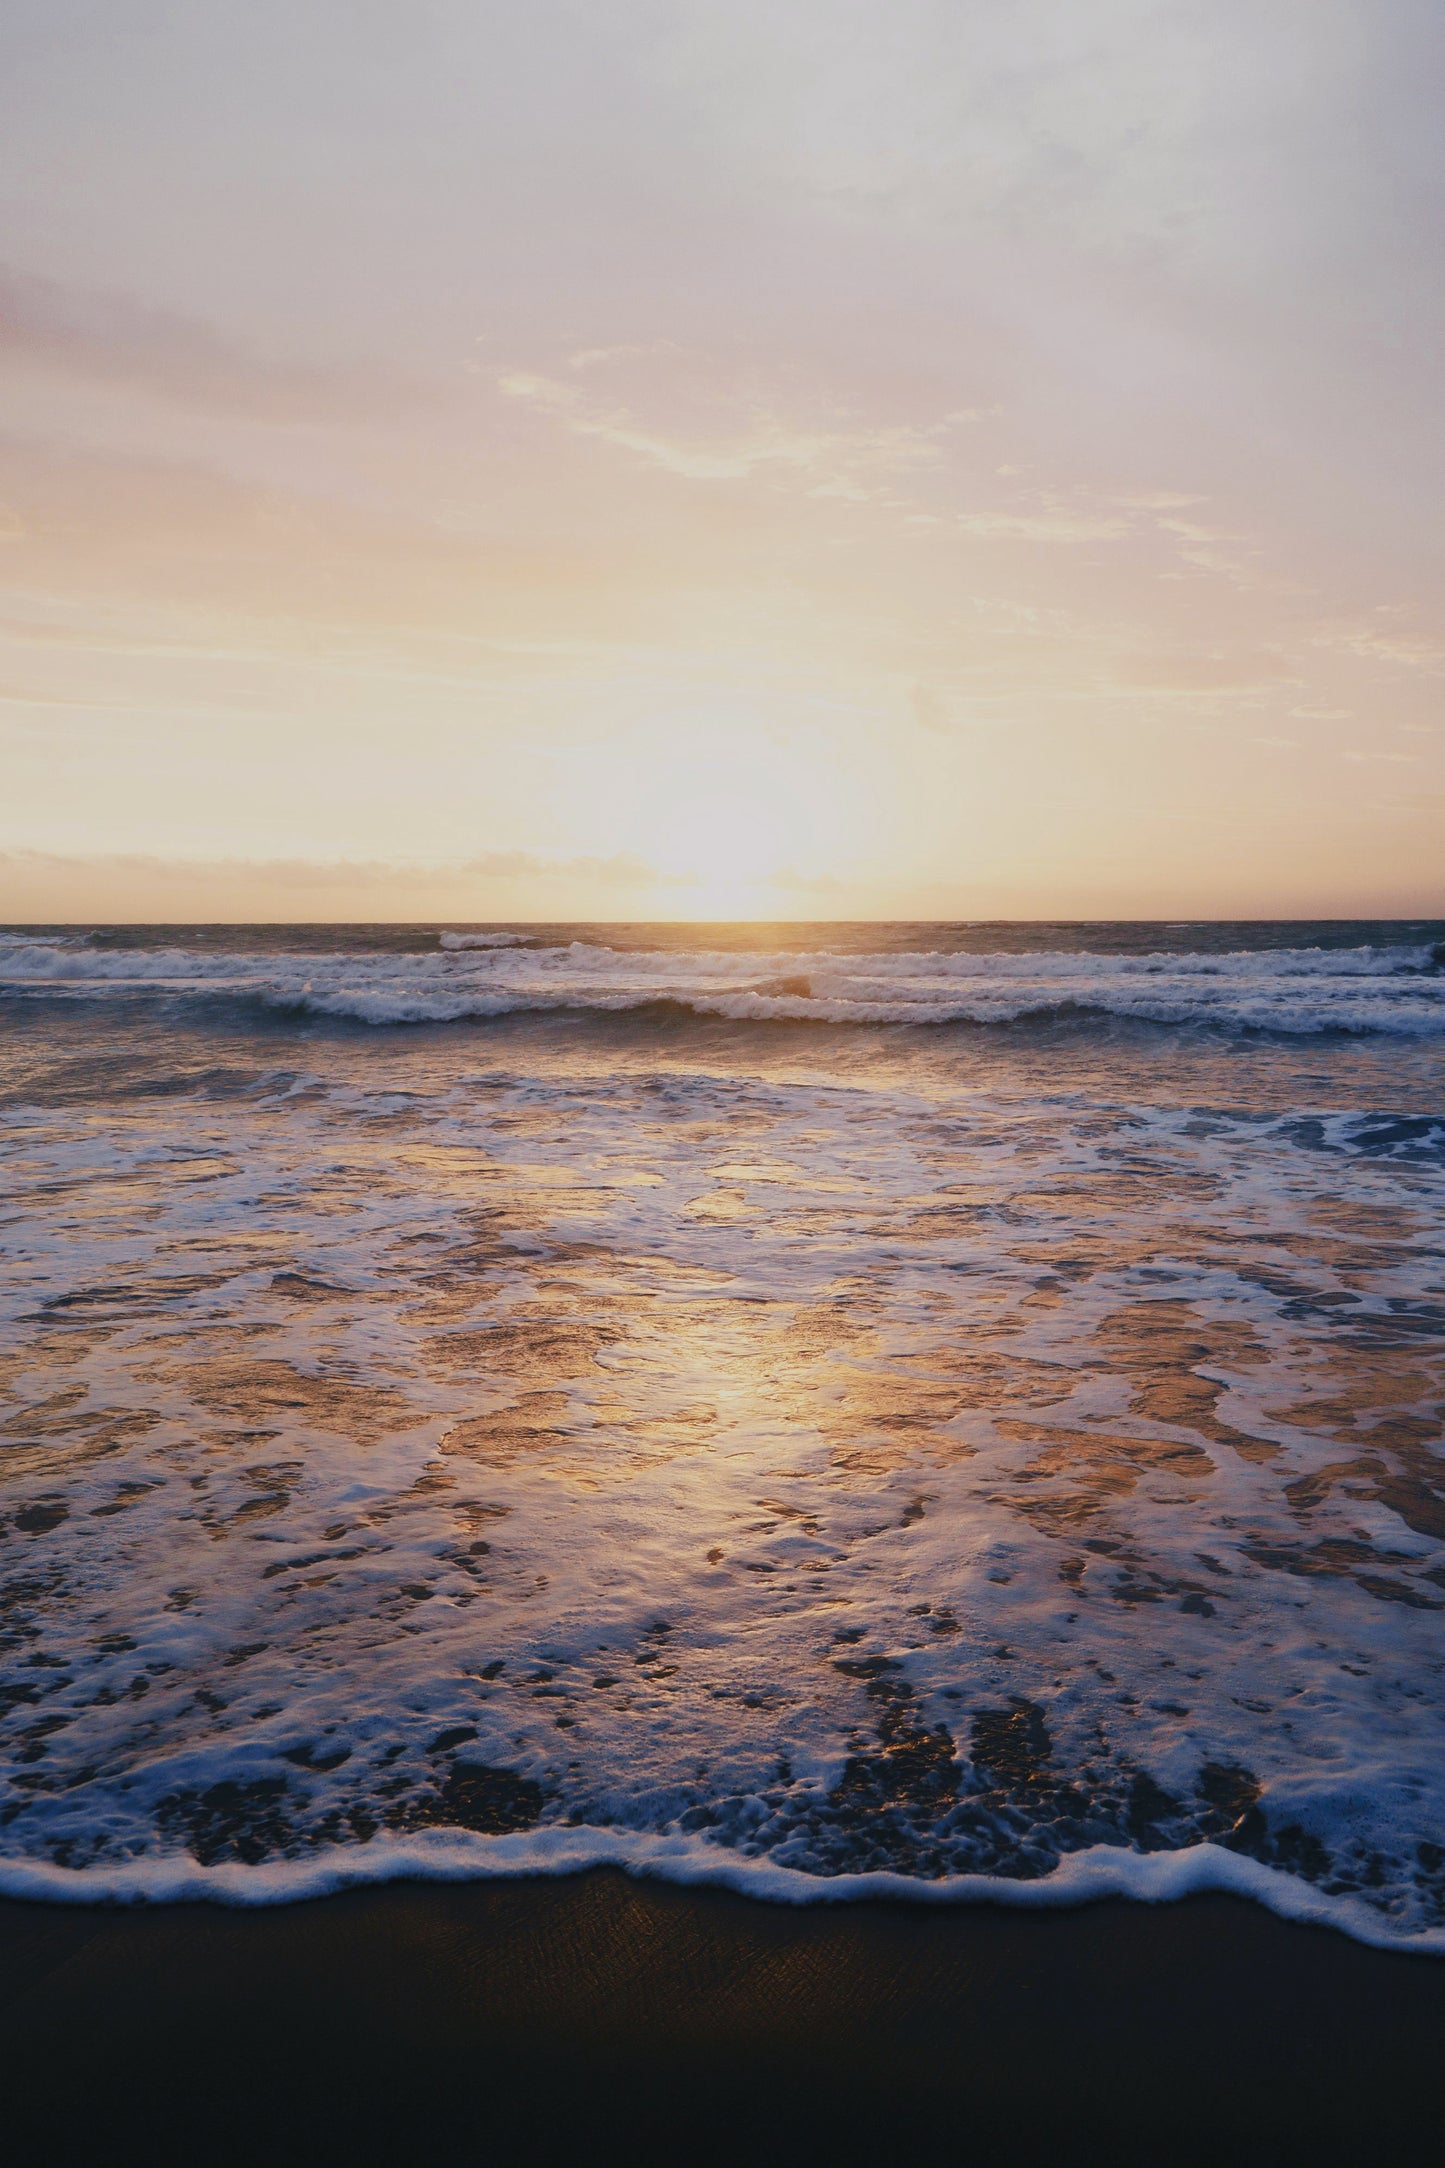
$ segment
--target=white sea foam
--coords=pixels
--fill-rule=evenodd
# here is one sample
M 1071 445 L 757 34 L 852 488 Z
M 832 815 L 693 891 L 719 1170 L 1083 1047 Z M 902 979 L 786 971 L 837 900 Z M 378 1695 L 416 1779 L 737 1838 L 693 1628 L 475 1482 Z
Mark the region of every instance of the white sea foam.
M 270 1008 L 384 1025 L 440 1023 L 529 1012 L 580 1010 L 614 1014 L 662 1004 L 735 1021 L 789 1021 L 849 1025 L 1007 1025 L 1031 1018 L 1103 1016 L 1159 1026 L 1302 1035 L 1341 1033 L 1428 1039 L 1445 1035 L 1445 981 L 1427 948 L 1272 949 L 1220 954 L 974 953 L 967 952 L 750 954 L 727 951 L 624 951 L 580 941 L 540 949 L 510 934 L 444 934 L 436 952 L 323 954 L 94 949 L 75 943 L 15 941 L 0 951 L 0 991 L 37 996 L 250 1000 Z
M 1009 1909 L 1046 1910 L 1116 1899 L 1158 1904 L 1216 1892 L 1254 1900 L 1285 1920 L 1334 1927 L 1369 1946 L 1445 1955 L 1445 1927 L 1400 1937 L 1365 1903 L 1324 1895 L 1296 1877 L 1210 1843 L 1152 1855 L 1103 1845 L 1069 1855 L 1048 1875 L 1032 1882 L 979 1874 L 926 1879 L 889 1872 L 840 1874 L 823 1881 L 763 1858 L 742 1857 L 695 1837 L 606 1829 L 552 1827 L 492 1838 L 454 1829 L 400 1839 L 386 1836 L 309 1859 L 203 1867 L 185 1853 L 81 1871 L 30 1861 L 0 1861 L 0 1897 L 65 1904 L 213 1903 L 238 1907 L 262 1907 L 304 1901 L 394 1882 L 447 1882 L 555 1877 L 606 1867 L 683 1886 L 724 1888 L 770 1902 L 799 1905 L 889 1900 L 920 1905 L 990 1904 Z
M 503 948 L 521 945 L 526 937 L 520 934 L 503 932 L 471 933 L 444 931 L 439 936 L 441 949 L 448 951 L 485 950 Z
M 1438 1947 L 1445 1920 L 1445 1749 L 1439 1693 L 1445 1530 L 1437 1476 L 1439 1123 L 1348 1104 L 1180 1108 L 1098 1096 L 1068 1069 L 952 1084 L 945 1068 L 768 1077 L 572 1057 L 519 1073 L 466 1075 L 451 1049 L 370 1040 L 329 1045 L 219 1101 L 198 1090 L 24 1105 L 9 1118 L 10 1249 L 0 1268 L 8 1356 L 0 1492 L 8 1649 L 0 1662 L 0 1886 L 14 1894 L 278 1900 L 392 1875 L 563 1872 L 599 1861 L 801 1901 L 886 1892 L 1031 1904 L 1224 1886 L 1397 1946 Z

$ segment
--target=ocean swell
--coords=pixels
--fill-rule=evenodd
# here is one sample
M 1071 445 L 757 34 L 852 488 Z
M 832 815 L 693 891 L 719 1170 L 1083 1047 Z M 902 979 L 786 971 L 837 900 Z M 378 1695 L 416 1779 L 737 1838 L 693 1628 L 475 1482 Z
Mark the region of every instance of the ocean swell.
M 276 1011 L 338 1018 L 373 1026 L 438 1024 L 536 1012 L 581 1011 L 608 1015 L 667 1007 L 738 1022 L 787 1022 L 855 1026 L 1008 1026 L 1031 1020 L 1117 1019 L 1169 1029 L 1204 1029 L 1227 1034 L 1376 1035 L 1416 1040 L 1445 1036 L 1445 982 L 1429 946 L 1271 949 L 1217 953 L 1104 954 L 1064 950 L 1028 954 L 933 951 L 789 954 L 669 949 L 621 951 L 588 940 L 533 947 L 516 934 L 444 934 L 436 951 L 421 954 L 200 952 L 191 949 L 97 950 L 80 941 L 6 939 L 0 945 L 0 995 L 94 1001 L 139 996 L 176 1003 L 243 1001 Z

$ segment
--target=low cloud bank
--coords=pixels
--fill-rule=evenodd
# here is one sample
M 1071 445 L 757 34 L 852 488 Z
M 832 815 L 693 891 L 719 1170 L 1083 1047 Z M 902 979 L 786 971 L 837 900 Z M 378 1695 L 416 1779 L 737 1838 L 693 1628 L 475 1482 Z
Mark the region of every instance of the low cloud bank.
M 378 861 L 196 860 L 139 854 L 70 855 L 23 850 L 0 853 L 0 921 L 16 924 L 110 921 L 198 923 L 462 919 L 660 915 L 680 886 L 632 854 L 562 858 L 524 851 L 488 852 L 463 863 L 435 866 Z

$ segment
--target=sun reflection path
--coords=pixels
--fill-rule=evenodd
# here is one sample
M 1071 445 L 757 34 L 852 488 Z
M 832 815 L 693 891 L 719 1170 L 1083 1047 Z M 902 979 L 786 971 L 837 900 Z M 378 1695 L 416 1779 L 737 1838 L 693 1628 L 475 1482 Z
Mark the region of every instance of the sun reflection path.
M 1297 1873 L 1375 1879 L 1413 1918 L 1434 1902 L 1400 1844 L 1435 1800 L 1419 1790 L 1435 1744 L 1445 1524 L 1426 1411 L 1445 1393 L 1445 1343 L 1428 1300 L 1434 1197 L 1426 1171 L 1308 1153 L 1257 1123 L 980 1094 L 932 1105 L 919 1090 L 580 1067 L 555 1080 L 440 1081 L 408 1099 L 345 1067 L 297 1092 L 289 1074 L 215 1108 L 175 1097 L 28 1115 L 14 1169 L 28 1248 L 6 1266 L 4 1541 L 45 1566 L 5 1581 L 0 1852 L 94 1864 L 170 1846 L 247 1862 L 440 1825 L 491 1834 L 543 1824 L 693 1832 L 806 1869 L 1039 1872 L 1087 1842 L 1182 1844 L 1224 1828 Z M 1375 1769 L 1368 1830 L 1341 1772 Z

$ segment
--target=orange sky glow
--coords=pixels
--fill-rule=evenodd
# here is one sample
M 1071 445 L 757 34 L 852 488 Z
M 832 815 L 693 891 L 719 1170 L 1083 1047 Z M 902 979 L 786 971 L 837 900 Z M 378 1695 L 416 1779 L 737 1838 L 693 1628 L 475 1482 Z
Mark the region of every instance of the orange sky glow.
M 1445 25 L 1417 0 L 1098 0 L 809 0 L 531 1 L 199 1 L 11 0 L 0 35 L 0 917 L 12 920 L 1382 915 L 1445 912 L 1445 634 L 1441 572 Z

